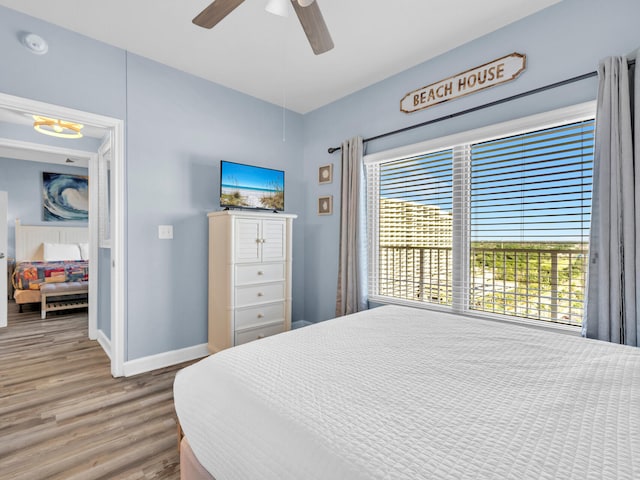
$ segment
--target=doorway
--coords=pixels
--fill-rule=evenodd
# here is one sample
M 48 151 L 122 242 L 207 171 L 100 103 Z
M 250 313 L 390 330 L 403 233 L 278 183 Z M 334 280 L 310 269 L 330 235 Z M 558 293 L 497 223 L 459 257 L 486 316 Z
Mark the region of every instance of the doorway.
M 114 377 L 122 376 L 125 357 L 124 348 L 125 309 L 124 304 L 124 200 L 124 122 L 121 120 L 0 93 L 0 107 L 25 112 L 31 112 L 50 117 L 63 118 L 68 121 L 103 129 L 107 132 L 110 171 L 110 190 L 111 206 L 108 217 L 110 236 L 110 260 L 107 266 L 110 279 L 110 344 L 111 372 Z M 89 224 L 91 252 L 90 257 L 97 259 L 99 255 L 99 223 L 97 211 L 98 197 L 90 202 Z M 42 151 L 61 153 L 68 150 L 50 146 L 0 138 L 0 146 L 20 150 L 26 148 Z M 91 152 L 73 151 L 73 154 L 88 157 L 90 177 L 99 179 L 99 154 Z M 89 336 L 94 339 L 97 335 L 97 302 L 90 302 L 89 313 Z M 93 278 L 98 278 L 97 262 L 90 262 L 90 279 L 93 271 Z M 89 295 L 93 294 L 91 281 L 89 287 Z M 94 299 L 99 291 L 93 290 Z M 93 207 L 95 215 L 90 215 Z M 97 189 L 90 189 L 90 195 L 92 190 L 97 193 Z

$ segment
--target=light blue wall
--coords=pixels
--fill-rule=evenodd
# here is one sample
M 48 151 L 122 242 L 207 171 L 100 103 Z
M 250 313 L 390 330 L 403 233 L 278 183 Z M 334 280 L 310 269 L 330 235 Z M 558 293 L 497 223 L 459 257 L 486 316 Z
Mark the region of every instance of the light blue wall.
M 15 221 L 18 217 L 23 225 L 53 225 L 76 226 L 87 226 L 87 222 L 46 222 L 42 220 L 42 172 L 64 173 L 78 175 L 88 175 L 88 170 L 84 168 L 5 158 L 0 158 L 0 191 L 8 191 L 8 257 L 15 257 Z
M 303 214 L 305 201 L 302 158 L 303 116 L 287 112 L 286 142 L 282 141 L 282 110 L 278 107 L 164 66 L 0 6 L 0 65 L 12 67 L 3 69 L 0 78 L 0 92 L 34 99 L 125 120 L 126 152 L 126 303 L 127 315 L 125 352 L 127 360 L 205 343 L 207 319 L 207 243 L 206 212 L 218 209 L 218 168 L 221 158 L 286 170 L 286 212 Z M 293 320 L 301 318 L 304 310 L 304 214 L 294 224 Z M 37 33 L 49 42 L 49 52 L 43 56 L 33 55 L 20 45 L 19 34 L 24 31 Z M 174 241 L 160 241 L 157 237 L 158 224 L 173 224 Z M 100 320 L 106 334 L 109 330 Z
M 121 50 L 23 14 L 0 6 L 0 63 L 3 67 L 0 77 L 0 92 L 109 116 L 124 119 L 126 110 L 125 79 L 125 52 Z M 20 37 L 23 32 L 33 32 L 44 38 L 49 43 L 49 52 L 45 55 L 35 55 L 26 50 L 20 43 Z
M 317 185 L 317 167 L 329 163 L 334 163 L 336 179 L 340 174 L 340 153 L 329 155 L 326 148 L 340 145 L 344 139 L 360 134 L 366 138 L 449 114 L 595 70 L 600 59 L 607 56 L 625 54 L 640 46 L 640 30 L 636 24 L 640 14 L 640 3 L 636 0 L 564 0 L 558 4 L 520 21 L 306 115 L 304 148 L 305 182 L 309 187 L 306 205 L 305 249 L 318 254 L 305 256 L 305 320 L 319 321 L 334 317 L 337 270 L 339 223 L 339 179 L 328 185 Z M 367 144 L 367 153 L 371 153 L 595 99 L 598 80 L 594 78 L 506 104 Z M 513 82 L 409 115 L 399 112 L 399 101 L 408 92 L 515 51 L 527 54 L 528 68 L 520 78 Z M 316 197 L 328 194 L 334 195 L 334 216 L 316 216 Z
M 221 159 L 266 166 L 286 170 L 286 212 L 301 213 L 304 197 L 301 181 L 302 121 L 298 114 L 289 114 L 286 143 L 282 141 L 282 111 L 275 106 L 131 54 L 128 60 L 128 216 L 129 326 L 128 337 L 130 358 L 136 358 L 166 350 L 191 346 L 206 342 L 207 322 L 207 212 L 219 209 L 219 164 Z M 301 316 L 303 274 L 302 219 L 295 222 L 294 269 L 294 320 Z M 158 224 L 174 225 L 174 240 L 158 240 Z

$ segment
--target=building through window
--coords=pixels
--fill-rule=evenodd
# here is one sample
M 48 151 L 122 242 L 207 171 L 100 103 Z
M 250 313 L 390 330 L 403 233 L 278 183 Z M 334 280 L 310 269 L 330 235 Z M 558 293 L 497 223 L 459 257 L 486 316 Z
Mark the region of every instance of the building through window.
M 385 153 L 367 157 L 369 245 L 369 293 L 374 300 L 436 305 L 461 312 L 480 312 L 579 325 L 583 317 L 591 206 L 594 137 L 593 109 L 582 106 L 455 136 L 456 143 L 447 144 L 447 139 L 426 143 L 421 147 L 436 146 L 431 150 L 405 156 L 392 152 L 386 160 Z

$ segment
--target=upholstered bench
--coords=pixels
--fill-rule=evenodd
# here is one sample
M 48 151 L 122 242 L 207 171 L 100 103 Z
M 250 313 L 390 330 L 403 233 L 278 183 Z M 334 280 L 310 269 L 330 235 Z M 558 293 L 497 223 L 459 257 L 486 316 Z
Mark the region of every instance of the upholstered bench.
M 41 301 L 41 318 L 45 320 L 47 312 L 69 309 L 88 307 L 88 282 L 83 281 L 77 282 L 55 283 L 48 283 L 41 285 L 40 289 Z M 69 296 L 74 296 L 73 298 L 65 299 Z

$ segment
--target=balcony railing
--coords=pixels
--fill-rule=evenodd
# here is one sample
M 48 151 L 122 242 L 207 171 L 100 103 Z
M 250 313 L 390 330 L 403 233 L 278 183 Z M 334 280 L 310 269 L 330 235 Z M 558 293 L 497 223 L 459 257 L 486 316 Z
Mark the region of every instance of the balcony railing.
M 470 277 L 467 299 L 469 309 L 474 310 L 574 325 L 580 325 L 583 317 L 587 258 L 587 251 L 581 243 L 570 249 L 529 248 L 523 244 L 510 248 L 489 248 L 473 247 L 470 252 Z M 433 247 L 381 246 L 379 260 L 378 293 L 384 296 L 447 305 L 451 305 L 453 300 L 452 270 L 452 253 L 450 247 Z
M 402 246 L 386 247 L 380 246 L 378 293 L 381 295 L 410 300 L 414 300 L 449 305 L 452 301 L 452 254 L 451 247 L 416 247 Z

